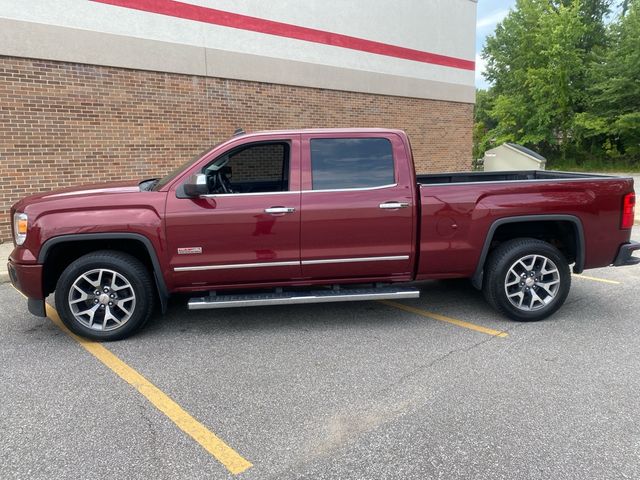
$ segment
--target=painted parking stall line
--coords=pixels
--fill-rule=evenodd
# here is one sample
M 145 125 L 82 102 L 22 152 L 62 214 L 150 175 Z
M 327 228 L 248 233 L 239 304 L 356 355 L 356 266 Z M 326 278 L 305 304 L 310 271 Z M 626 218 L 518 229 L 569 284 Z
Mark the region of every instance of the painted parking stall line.
M 447 323 L 489 335 L 502 338 L 508 337 L 508 333 L 506 332 L 489 328 L 469 322 L 442 315 L 392 301 L 386 300 L 379 300 L 378 302 L 395 308 L 419 315 L 423 317 Z
M 79 337 L 69 330 L 62 322 L 56 310 L 47 304 L 46 309 L 48 318 L 59 328 L 76 341 L 91 354 L 121 378 L 132 386 L 154 406 L 163 413 L 182 430 L 213 456 L 230 472 L 235 475 L 239 474 L 250 468 L 252 464 L 233 449 L 201 423 L 194 418 L 172 399 L 138 372 L 123 361 L 100 343 Z
M 588 280 L 593 281 L 610 284 L 616 285 L 620 285 L 622 282 L 597 277 L 589 276 L 581 274 L 573 274 L 572 276 L 575 278 Z
M 69 330 L 62 322 L 57 311 L 46 303 L 46 312 L 49 319 L 61 330 L 77 342 L 87 351 L 121 378 L 132 386 L 160 411 L 168 417 L 179 428 L 194 440 L 216 459 L 231 473 L 235 475 L 242 473 L 253 466 L 252 464 L 201 423 L 194 418 L 167 395 L 138 372 L 101 344 L 96 342 L 79 337 Z M 26 298 L 24 294 L 13 287 L 21 295 Z

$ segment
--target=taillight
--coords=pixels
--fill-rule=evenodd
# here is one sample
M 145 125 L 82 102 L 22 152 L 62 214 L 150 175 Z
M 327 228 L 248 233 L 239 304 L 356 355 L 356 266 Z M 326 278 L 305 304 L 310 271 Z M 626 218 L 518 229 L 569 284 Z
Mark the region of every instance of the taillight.
M 621 229 L 629 229 L 633 227 L 634 221 L 634 211 L 636 196 L 635 198 L 635 193 L 628 193 L 623 198 L 623 204 L 621 224 Z

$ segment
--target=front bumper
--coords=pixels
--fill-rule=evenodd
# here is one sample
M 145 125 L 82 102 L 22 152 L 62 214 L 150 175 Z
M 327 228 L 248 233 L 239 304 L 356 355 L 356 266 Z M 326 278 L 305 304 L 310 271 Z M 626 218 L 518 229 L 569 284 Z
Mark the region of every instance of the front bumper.
M 7 265 L 9 276 L 12 283 L 15 288 L 26 296 L 28 300 L 28 308 L 31 313 L 37 316 L 46 316 L 45 307 L 45 303 L 43 291 L 42 265 L 35 264 L 31 265 L 19 264 L 10 259 Z
M 621 246 L 615 260 L 614 261 L 613 266 L 623 266 L 640 264 L 640 257 L 634 257 L 633 252 L 640 249 L 640 242 L 632 241 Z

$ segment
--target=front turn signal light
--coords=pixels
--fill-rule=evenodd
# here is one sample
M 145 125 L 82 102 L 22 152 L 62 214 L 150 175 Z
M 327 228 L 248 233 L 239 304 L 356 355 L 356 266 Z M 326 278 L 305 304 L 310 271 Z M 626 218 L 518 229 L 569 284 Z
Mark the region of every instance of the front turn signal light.
M 24 213 L 14 213 L 14 238 L 16 245 L 22 245 L 25 241 L 27 236 L 28 224 L 28 216 Z

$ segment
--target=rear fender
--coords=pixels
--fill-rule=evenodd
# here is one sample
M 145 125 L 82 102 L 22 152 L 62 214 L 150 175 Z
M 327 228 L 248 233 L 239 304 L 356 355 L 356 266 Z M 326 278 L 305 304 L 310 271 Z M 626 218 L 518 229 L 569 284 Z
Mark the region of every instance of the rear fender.
M 474 274 L 471 279 L 473 285 L 477 290 L 482 288 L 484 272 L 484 266 L 495 232 L 500 226 L 508 223 L 546 221 L 564 221 L 569 222 L 574 226 L 576 242 L 576 260 L 573 269 L 573 273 L 580 273 L 584 270 L 585 249 L 584 230 L 580 220 L 577 216 L 569 215 L 552 214 L 550 215 L 532 215 L 508 217 L 499 219 L 493 222 L 488 230 L 477 266 Z

